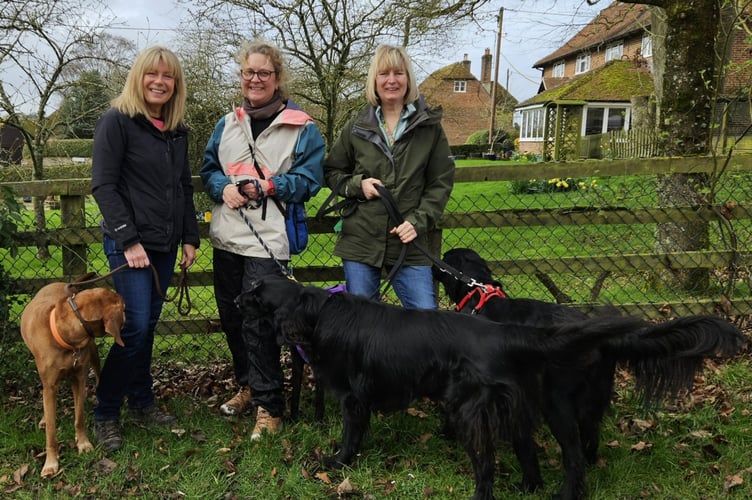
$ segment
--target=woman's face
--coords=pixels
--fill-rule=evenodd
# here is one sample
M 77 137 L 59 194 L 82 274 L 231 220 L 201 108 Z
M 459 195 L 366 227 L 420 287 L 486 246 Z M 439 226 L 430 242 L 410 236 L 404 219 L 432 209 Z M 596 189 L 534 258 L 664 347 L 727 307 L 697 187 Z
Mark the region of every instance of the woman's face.
M 402 68 L 394 68 L 377 73 L 376 78 L 376 91 L 381 101 L 382 105 L 386 103 L 397 104 L 402 105 L 408 89 L 408 81 L 407 72 Z
M 241 68 L 241 81 L 243 94 L 250 102 L 254 106 L 259 106 L 264 104 L 270 100 L 278 86 L 278 76 L 272 63 L 266 55 L 258 53 L 252 53 L 246 59 Z
M 144 74 L 143 79 L 143 92 L 149 113 L 153 117 L 158 118 L 162 116 L 162 108 L 171 99 L 174 94 L 175 88 L 175 78 L 172 72 L 169 71 L 165 62 L 160 60 L 156 68 Z

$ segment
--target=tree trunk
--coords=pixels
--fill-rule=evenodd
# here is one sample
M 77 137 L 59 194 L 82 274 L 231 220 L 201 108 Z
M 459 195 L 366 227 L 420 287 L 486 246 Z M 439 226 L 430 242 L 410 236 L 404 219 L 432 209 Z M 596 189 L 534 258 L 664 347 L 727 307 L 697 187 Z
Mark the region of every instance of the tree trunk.
M 653 47 L 663 47 L 662 55 L 656 59 L 656 94 L 660 97 L 658 131 L 663 151 L 670 156 L 681 156 L 707 154 L 710 150 L 714 98 L 716 93 L 714 76 L 717 67 L 715 41 L 719 26 L 720 7 L 717 0 L 655 0 L 648 3 L 663 7 L 663 11 L 657 10 L 653 16 L 654 33 L 665 33 L 665 38 L 657 37 Z M 659 205 L 667 208 L 679 206 L 692 207 L 711 202 L 708 198 L 709 175 L 681 174 L 671 174 L 658 177 L 657 186 Z M 657 224 L 656 245 L 659 252 L 684 252 L 708 248 L 709 228 L 705 222 L 687 221 Z M 689 291 L 704 290 L 709 284 L 709 272 L 701 267 L 681 271 L 669 269 L 656 272 L 655 283 L 661 286 L 679 288 Z
M 44 197 L 34 197 L 33 202 L 35 237 L 37 248 L 37 258 L 41 260 L 46 260 L 50 258 L 50 252 L 46 242 L 46 219 Z M 31 153 L 32 169 L 32 180 L 44 180 L 43 163 L 43 147 L 36 143 Z

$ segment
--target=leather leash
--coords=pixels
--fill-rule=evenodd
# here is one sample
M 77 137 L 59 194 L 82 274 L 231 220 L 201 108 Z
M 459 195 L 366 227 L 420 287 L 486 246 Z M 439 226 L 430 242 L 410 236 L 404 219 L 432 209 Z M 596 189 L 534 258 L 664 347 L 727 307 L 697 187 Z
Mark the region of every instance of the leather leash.
M 192 308 L 192 304 L 189 293 L 189 288 L 187 282 L 187 269 L 182 269 L 179 277 L 177 289 L 174 296 L 170 297 L 163 294 L 161 285 L 157 271 L 153 264 L 150 264 L 157 292 L 162 299 L 166 302 L 174 302 L 177 298 L 177 308 L 179 313 L 184 316 L 188 315 Z M 75 303 L 75 292 L 71 291 L 71 287 L 82 285 L 89 285 L 105 279 L 129 267 L 128 263 L 125 263 L 103 275 L 88 279 L 79 279 L 66 284 L 65 290 L 69 297 L 68 301 L 77 317 L 89 334 L 91 334 Z M 182 304 L 185 300 L 185 306 Z M 90 276 L 88 274 L 83 276 Z

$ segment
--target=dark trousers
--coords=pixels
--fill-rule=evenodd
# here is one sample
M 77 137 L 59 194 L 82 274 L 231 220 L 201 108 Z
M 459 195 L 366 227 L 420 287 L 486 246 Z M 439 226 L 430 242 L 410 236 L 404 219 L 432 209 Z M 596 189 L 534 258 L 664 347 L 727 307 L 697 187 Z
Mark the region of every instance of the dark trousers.
M 113 275 L 114 289 L 122 296 L 125 306 L 125 321 L 121 334 L 125 347 L 113 343 L 102 367 L 99 383 L 96 390 L 97 402 L 94 412 L 94 420 L 119 420 L 122 405 L 127 396 L 129 408 L 144 408 L 154 404 L 151 369 L 154 330 L 160 316 L 163 304 L 162 296 L 166 293 L 175 266 L 177 249 L 166 253 L 146 250 L 150 261 L 157 271 L 161 288 L 161 296 L 156 287 L 152 268 L 127 268 Z M 111 238 L 104 236 L 103 247 L 109 262 L 110 269 L 114 269 L 127 262 L 123 253 Z
M 247 385 L 251 388 L 252 403 L 264 408 L 273 416 L 278 417 L 283 415 L 285 407 L 284 392 L 284 377 L 280 361 L 280 347 L 277 342 L 276 333 L 269 319 L 244 319 L 234 303 L 235 298 L 242 292 L 249 287 L 253 280 L 271 275 L 284 276 L 280 267 L 270 258 L 247 257 L 215 248 L 213 252 L 213 268 L 215 297 L 222 327 L 225 333 L 232 358 L 236 380 L 241 385 Z

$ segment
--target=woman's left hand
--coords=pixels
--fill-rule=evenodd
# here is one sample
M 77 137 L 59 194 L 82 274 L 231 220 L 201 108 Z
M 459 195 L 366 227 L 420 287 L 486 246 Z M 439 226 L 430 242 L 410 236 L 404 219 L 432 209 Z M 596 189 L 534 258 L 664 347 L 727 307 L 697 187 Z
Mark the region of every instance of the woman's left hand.
M 397 235 L 400 239 L 402 243 L 406 244 L 414 240 L 417 236 L 417 231 L 413 225 L 413 224 L 408 221 L 404 221 L 403 223 L 396 227 L 391 230 L 389 233 Z
M 187 269 L 192 266 L 195 261 L 196 257 L 196 249 L 194 245 L 190 244 L 183 244 L 182 248 L 182 252 L 181 259 L 179 265 L 181 269 Z

